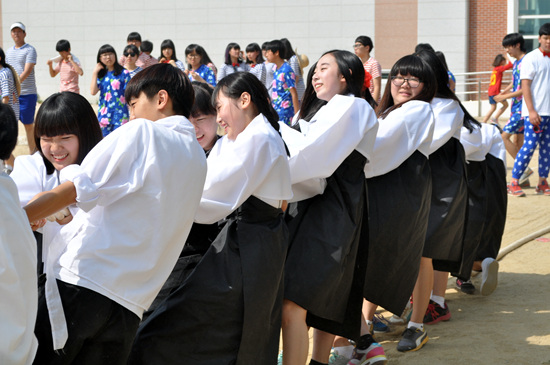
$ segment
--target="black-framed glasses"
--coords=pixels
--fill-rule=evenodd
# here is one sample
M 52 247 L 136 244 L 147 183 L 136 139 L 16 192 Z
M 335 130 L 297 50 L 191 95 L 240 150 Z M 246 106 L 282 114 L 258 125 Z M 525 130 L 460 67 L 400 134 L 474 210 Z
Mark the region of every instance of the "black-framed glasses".
M 364 45 L 360 43 L 357 43 L 353 45 L 354 50 L 355 48 L 359 48 L 364 47 Z
M 420 85 L 421 81 L 417 78 L 405 78 L 401 76 L 396 76 L 392 77 L 392 83 L 394 86 L 401 87 L 406 81 L 411 88 L 416 88 Z

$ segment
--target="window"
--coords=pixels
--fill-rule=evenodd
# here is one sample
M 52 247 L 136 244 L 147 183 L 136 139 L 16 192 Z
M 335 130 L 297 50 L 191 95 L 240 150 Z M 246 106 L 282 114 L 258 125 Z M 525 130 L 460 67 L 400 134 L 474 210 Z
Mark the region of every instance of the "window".
M 518 32 L 524 36 L 525 40 L 525 45 L 528 52 L 538 47 L 538 32 L 541 25 L 550 21 L 550 1 L 546 0 L 519 0 L 518 5 Z

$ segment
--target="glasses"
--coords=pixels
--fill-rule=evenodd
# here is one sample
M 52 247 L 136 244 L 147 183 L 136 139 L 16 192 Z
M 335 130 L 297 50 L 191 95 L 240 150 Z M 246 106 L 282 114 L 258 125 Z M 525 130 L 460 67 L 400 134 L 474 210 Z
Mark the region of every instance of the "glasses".
M 355 48 L 359 48 L 364 47 L 364 45 L 359 43 L 358 44 L 354 44 L 353 46 L 354 50 Z
M 191 59 L 195 59 L 200 58 L 200 55 L 194 54 L 196 55 L 192 55 L 191 54 L 187 55 L 187 58 Z
M 134 53 L 128 53 L 124 55 L 127 57 L 133 57 L 137 55 Z
M 394 86 L 401 87 L 406 81 L 410 87 L 413 88 L 417 88 L 420 84 L 421 81 L 417 78 L 404 78 L 401 76 L 396 76 L 392 77 L 392 83 Z
M 100 57 L 103 58 L 109 58 L 115 55 L 112 53 L 103 53 L 105 54 L 101 54 Z

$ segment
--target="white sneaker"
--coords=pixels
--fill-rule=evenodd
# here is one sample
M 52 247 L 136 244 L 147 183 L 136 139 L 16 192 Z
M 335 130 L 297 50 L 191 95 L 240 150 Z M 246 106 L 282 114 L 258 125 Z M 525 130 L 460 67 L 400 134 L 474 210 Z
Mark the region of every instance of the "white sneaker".
M 482 279 L 481 283 L 480 290 L 481 295 L 486 296 L 492 294 L 496 288 L 498 283 L 498 274 L 499 262 L 491 258 L 485 258 L 482 262 Z
M 331 351 L 331 353 L 329 359 L 329 365 L 346 365 L 352 356 L 354 348 L 353 344 L 348 346 L 334 347 Z
M 520 185 L 524 183 L 533 173 L 532 169 L 529 167 L 527 167 L 523 174 L 521 176 L 518 182 Z

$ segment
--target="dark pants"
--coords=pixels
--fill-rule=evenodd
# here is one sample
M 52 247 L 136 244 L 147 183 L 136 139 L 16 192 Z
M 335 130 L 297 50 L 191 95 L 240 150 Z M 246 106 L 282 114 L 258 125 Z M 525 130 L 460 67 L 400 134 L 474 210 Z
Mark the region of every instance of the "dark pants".
M 35 332 L 39 345 L 34 364 L 63 364 L 96 365 L 125 364 L 140 321 L 138 317 L 132 312 L 106 297 L 91 290 L 57 280 L 68 329 L 68 339 L 63 350 L 54 351 L 50 324 L 45 296 L 45 279 L 43 275 L 39 281 L 39 298 L 37 319 Z

